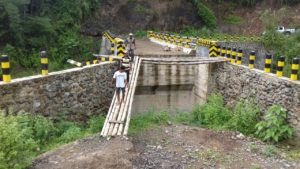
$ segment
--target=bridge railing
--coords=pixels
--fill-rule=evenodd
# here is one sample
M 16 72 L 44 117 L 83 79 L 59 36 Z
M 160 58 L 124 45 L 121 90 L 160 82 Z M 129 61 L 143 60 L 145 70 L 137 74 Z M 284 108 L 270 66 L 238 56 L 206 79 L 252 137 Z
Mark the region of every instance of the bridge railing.
M 107 39 L 111 44 L 111 55 L 101 55 L 95 54 L 93 55 L 95 58 L 91 60 L 88 60 L 81 62 L 69 59 L 68 58 L 67 63 L 80 67 L 88 66 L 98 64 L 101 62 L 108 62 L 106 61 L 113 62 L 118 60 L 122 60 L 124 62 L 129 62 L 129 60 L 128 59 L 124 59 L 125 53 L 125 47 L 124 40 L 116 37 L 112 35 L 109 31 L 105 31 L 104 33 L 103 31 L 103 37 Z M 4 54 L 0 57 L 0 82 L 4 82 L 7 83 L 11 82 L 12 78 L 11 72 L 12 72 L 11 64 L 9 60 L 9 56 Z M 50 61 L 47 53 L 45 49 L 40 52 L 40 63 L 41 67 L 40 72 L 41 75 L 46 76 L 49 74 L 49 61 L 51 65 L 51 59 Z
M 190 48 L 194 50 L 199 46 L 207 47 L 209 50 L 209 57 L 225 57 L 231 64 L 242 65 L 242 59 L 245 53 L 241 47 L 229 47 L 223 43 L 223 47 L 220 42 L 225 42 L 223 41 L 217 41 L 209 39 L 196 37 L 192 37 L 176 35 L 165 33 L 150 31 L 148 31 L 148 38 L 157 39 L 155 40 L 161 41 L 167 44 L 177 45 L 179 47 L 185 47 Z M 294 81 L 298 80 L 299 72 L 299 58 L 296 57 L 292 59 L 291 65 L 290 80 Z M 275 73 L 277 77 L 283 77 L 283 71 L 286 65 L 285 62 L 285 57 L 281 56 L 278 60 L 275 67 L 276 67 Z M 264 60 L 265 58 L 264 73 L 271 73 L 272 56 L 270 54 L 266 54 Z M 256 51 L 250 51 L 247 66 L 251 69 L 255 68 L 255 65 L 254 65 L 256 57 Z M 256 40 L 260 40 L 257 37 Z M 238 40 L 239 38 L 235 38 Z

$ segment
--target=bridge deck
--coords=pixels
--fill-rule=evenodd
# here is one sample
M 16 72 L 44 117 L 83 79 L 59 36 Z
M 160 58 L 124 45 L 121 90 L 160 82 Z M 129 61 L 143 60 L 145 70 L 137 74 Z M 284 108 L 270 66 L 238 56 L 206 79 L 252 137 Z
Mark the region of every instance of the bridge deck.
M 169 52 L 163 50 L 163 46 L 154 43 L 147 39 L 148 40 L 136 40 L 136 45 L 137 49 L 135 51 L 135 55 L 139 56 L 150 55 L 152 56 L 157 55 L 155 56 L 164 55 L 172 55 L 176 56 L 181 55 L 190 55 L 180 51 L 179 51 L 175 49 L 171 49 L 171 51 L 167 51 Z

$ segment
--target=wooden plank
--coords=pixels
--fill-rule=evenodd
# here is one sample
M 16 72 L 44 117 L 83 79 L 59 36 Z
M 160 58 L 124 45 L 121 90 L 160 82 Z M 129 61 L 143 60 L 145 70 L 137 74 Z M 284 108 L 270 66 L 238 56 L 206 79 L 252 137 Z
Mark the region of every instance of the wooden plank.
M 113 121 L 109 121 L 109 123 L 115 123 L 120 124 L 125 122 L 121 121 L 117 121 L 111 120 Z

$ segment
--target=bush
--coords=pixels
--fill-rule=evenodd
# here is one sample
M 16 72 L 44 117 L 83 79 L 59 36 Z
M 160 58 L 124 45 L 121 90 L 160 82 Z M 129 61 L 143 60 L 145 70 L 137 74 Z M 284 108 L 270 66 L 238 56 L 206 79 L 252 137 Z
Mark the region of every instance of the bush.
M 101 131 L 104 124 L 105 118 L 101 113 L 99 116 L 92 118 L 88 121 L 88 131 L 91 133 L 96 133 Z
M 238 16 L 233 15 L 229 15 L 225 18 L 224 22 L 227 24 L 234 25 L 241 25 L 244 21 L 242 20 L 244 19 Z
M 207 103 L 201 106 L 197 106 L 193 111 L 193 115 L 194 123 L 201 125 L 204 125 L 213 128 L 222 128 L 230 118 L 230 113 L 229 109 L 224 106 L 223 97 L 219 94 L 212 94 L 208 99 Z
M 40 145 L 45 145 L 50 139 L 56 135 L 57 130 L 54 125 L 52 121 L 49 120 L 44 117 L 40 116 L 21 115 L 18 116 L 18 121 L 19 125 L 23 128 L 27 128 L 33 131 L 32 135 L 33 139 Z
M 61 136 L 58 140 L 61 142 L 66 143 L 73 141 L 80 138 L 84 135 L 84 133 L 80 127 L 76 126 L 71 126 L 73 127 L 68 128 Z
M 229 129 L 235 130 L 240 132 L 246 135 L 253 134 L 254 134 L 256 130 L 255 126 L 258 122 L 258 117 L 260 110 L 255 104 L 253 101 L 249 101 L 245 100 L 247 101 L 241 101 L 237 103 L 233 110 L 231 119 L 228 121 L 227 125 Z
M 213 29 L 213 30 L 217 28 L 217 25 L 216 18 L 213 11 L 209 8 L 203 4 L 201 0 L 193 0 L 193 2 L 197 9 L 198 14 L 203 21 L 206 27 L 210 28 L 208 29 Z
M 270 107 L 264 120 L 260 122 L 255 126 L 257 130 L 255 134 L 260 138 L 265 141 L 279 142 L 280 141 L 291 138 L 293 134 L 293 130 L 287 123 L 287 114 L 283 108 L 280 106 L 277 105 Z
M 94 133 L 100 131 L 103 125 L 104 121 L 104 117 L 100 115 L 96 117 L 91 118 L 88 122 L 88 129 L 75 123 L 62 120 L 54 124 L 51 120 L 41 116 L 35 116 L 24 114 L 25 115 L 11 116 L 6 117 L 0 116 L 0 169 L 4 169 L 9 168 L 18 169 L 25 168 L 30 165 L 35 156 L 46 151 L 56 147 L 61 144 L 70 142 L 83 137 L 90 133 Z
M 10 116 L 6 117 L 0 116 L 0 168 L 3 169 L 11 168 L 14 169 L 21 169 L 26 167 L 31 164 L 35 154 L 35 150 L 39 144 L 33 139 L 33 131 L 29 128 L 23 127 L 18 123 L 24 117 L 18 117 Z
M 136 31 L 135 30 L 134 36 L 137 38 L 146 38 L 147 36 L 147 31 L 141 29 Z

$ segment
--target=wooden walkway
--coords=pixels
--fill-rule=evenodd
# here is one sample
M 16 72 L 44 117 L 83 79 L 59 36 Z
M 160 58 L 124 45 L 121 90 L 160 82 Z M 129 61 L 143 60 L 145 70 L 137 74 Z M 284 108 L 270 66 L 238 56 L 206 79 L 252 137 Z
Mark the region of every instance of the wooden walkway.
M 132 67 L 131 74 L 129 81 L 129 84 L 126 89 L 126 93 L 124 101 L 121 105 L 117 102 L 116 94 L 114 94 L 103 128 L 101 132 L 101 136 L 105 137 L 114 136 L 127 136 L 132 112 L 132 105 L 136 88 L 138 76 L 139 76 L 140 68 L 142 62 L 145 64 L 161 64 L 159 65 L 170 64 L 190 65 L 207 64 L 221 62 L 226 62 L 226 58 L 198 58 L 194 57 L 180 58 L 141 58 L 136 56 Z

